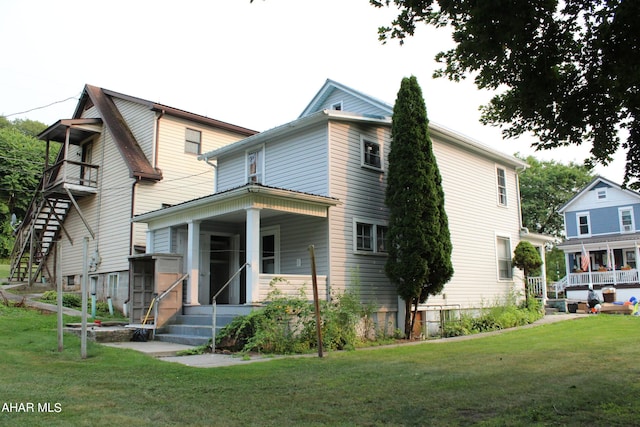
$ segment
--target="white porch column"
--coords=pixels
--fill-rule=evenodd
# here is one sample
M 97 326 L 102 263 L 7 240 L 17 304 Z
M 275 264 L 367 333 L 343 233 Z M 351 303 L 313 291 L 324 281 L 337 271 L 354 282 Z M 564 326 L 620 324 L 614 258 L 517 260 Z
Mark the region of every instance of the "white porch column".
M 147 229 L 146 232 L 146 248 L 145 252 L 148 253 L 154 253 L 155 249 L 154 248 L 154 231 Z
M 260 261 L 260 209 L 256 208 L 248 208 L 246 211 L 246 261 L 249 265 L 247 266 L 246 283 L 246 303 L 250 304 L 259 302 L 259 283 Z
M 187 254 L 187 271 L 189 274 L 187 289 L 186 303 L 190 305 L 199 305 L 198 298 L 199 282 L 200 242 L 200 221 L 188 221 Z

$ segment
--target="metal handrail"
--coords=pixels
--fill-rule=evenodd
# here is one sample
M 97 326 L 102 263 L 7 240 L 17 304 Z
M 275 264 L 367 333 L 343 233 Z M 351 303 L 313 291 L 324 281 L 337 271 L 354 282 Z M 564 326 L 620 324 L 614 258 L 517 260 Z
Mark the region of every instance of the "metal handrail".
M 178 279 L 168 288 L 159 295 L 160 296 L 155 297 L 154 311 L 153 328 L 153 338 L 155 338 L 155 333 L 157 326 L 157 322 L 159 311 L 159 305 L 162 300 L 177 286 L 183 282 L 189 275 L 187 272 Z
M 212 353 L 215 353 L 216 339 L 216 330 L 217 324 L 216 326 L 217 304 L 216 299 L 221 293 L 235 278 L 246 266 L 251 265 L 247 262 L 245 262 L 231 277 L 220 289 L 212 298 Z

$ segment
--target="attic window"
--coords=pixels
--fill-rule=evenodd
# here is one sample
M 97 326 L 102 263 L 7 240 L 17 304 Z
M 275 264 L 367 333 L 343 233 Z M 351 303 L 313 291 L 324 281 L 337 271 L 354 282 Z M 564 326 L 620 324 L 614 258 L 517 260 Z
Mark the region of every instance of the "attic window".
M 342 101 L 341 101 L 331 104 L 331 110 L 342 111 L 343 109 Z
M 599 201 L 606 200 L 607 196 L 607 192 L 606 188 L 599 188 L 596 193 L 598 202 Z

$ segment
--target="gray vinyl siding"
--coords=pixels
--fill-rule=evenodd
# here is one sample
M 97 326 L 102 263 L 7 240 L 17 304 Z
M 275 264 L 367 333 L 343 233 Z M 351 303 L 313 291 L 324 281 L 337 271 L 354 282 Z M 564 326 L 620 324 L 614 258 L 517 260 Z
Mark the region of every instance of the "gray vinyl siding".
M 172 253 L 170 245 L 171 243 L 171 228 L 167 227 L 159 230 L 155 230 L 153 234 L 153 244 L 155 253 Z
M 384 204 L 384 194 L 386 186 L 386 174 L 361 167 L 361 134 L 377 141 L 381 146 L 384 157 L 384 169 L 386 169 L 390 132 L 388 127 L 378 127 L 345 123 L 330 122 L 330 196 L 340 199 L 344 203 L 330 209 L 331 246 L 330 250 L 331 260 L 330 283 L 333 290 L 343 290 L 351 286 L 359 286 L 358 290 L 364 302 L 373 302 L 379 311 L 395 311 L 397 304 L 397 297 L 394 286 L 390 284 L 384 273 L 385 254 L 356 254 L 353 243 L 354 235 L 353 225 L 354 219 L 365 221 L 387 221 L 388 211 Z
M 322 106 L 318 111 L 325 109 L 331 109 L 332 105 L 339 102 L 342 102 L 342 111 L 353 112 L 365 115 L 384 116 L 390 116 L 389 112 L 381 109 L 361 99 L 348 94 L 340 90 L 336 89 L 328 96 Z
M 326 159 L 327 145 L 326 123 L 322 123 L 313 128 L 308 128 L 303 131 L 290 134 L 285 138 L 280 139 L 276 142 L 270 142 L 265 145 L 265 168 L 267 172 L 264 184 L 273 187 L 282 188 L 319 195 L 328 195 L 327 172 L 327 162 L 322 160 Z
M 248 151 L 264 147 L 264 166 L 263 185 L 320 195 L 327 195 L 328 191 L 327 174 L 327 137 L 325 124 L 320 124 L 313 128 L 307 128 L 300 132 L 293 132 L 284 137 L 251 147 Z M 220 192 L 246 184 L 246 151 L 242 150 L 218 159 L 217 178 L 218 182 L 217 191 Z
M 309 245 L 314 245 L 316 257 L 316 272 L 320 275 L 326 275 L 328 271 L 327 247 L 328 223 L 326 218 L 317 218 L 298 215 L 282 215 L 276 217 L 264 219 L 261 223 L 261 228 L 277 225 L 280 229 L 280 273 L 285 274 L 311 274 Z M 299 258 L 300 266 L 296 265 Z

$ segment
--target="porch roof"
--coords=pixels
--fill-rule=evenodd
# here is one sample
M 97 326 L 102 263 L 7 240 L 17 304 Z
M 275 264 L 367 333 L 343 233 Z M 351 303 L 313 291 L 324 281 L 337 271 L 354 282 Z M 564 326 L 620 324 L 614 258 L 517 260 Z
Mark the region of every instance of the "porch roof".
M 211 218 L 225 216 L 229 218 L 245 212 L 247 208 L 257 208 L 272 211 L 284 212 L 321 217 L 326 217 L 328 208 L 340 204 L 340 200 L 330 197 L 256 184 L 247 184 L 242 186 L 218 193 L 187 201 L 165 208 L 134 216 L 132 222 L 148 223 L 150 229 L 155 229 L 170 226 Z M 238 219 L 245 220 L 244 216 Z
M 583 244 L 587 250 L 602 249 L 606 250 L 606 245 L 609 244 L 611 249 L 616 249 L 626 247 L 635 247 L 636 243 L 640 245 L 640 232 L 635 233 L 621 234 L 602 236 L 596 236 L 588 238 L 578 239 L 570 239 L 560 243 L 557 246 L 565 252 L 576 252 L 582 250 L 582 246 Z

